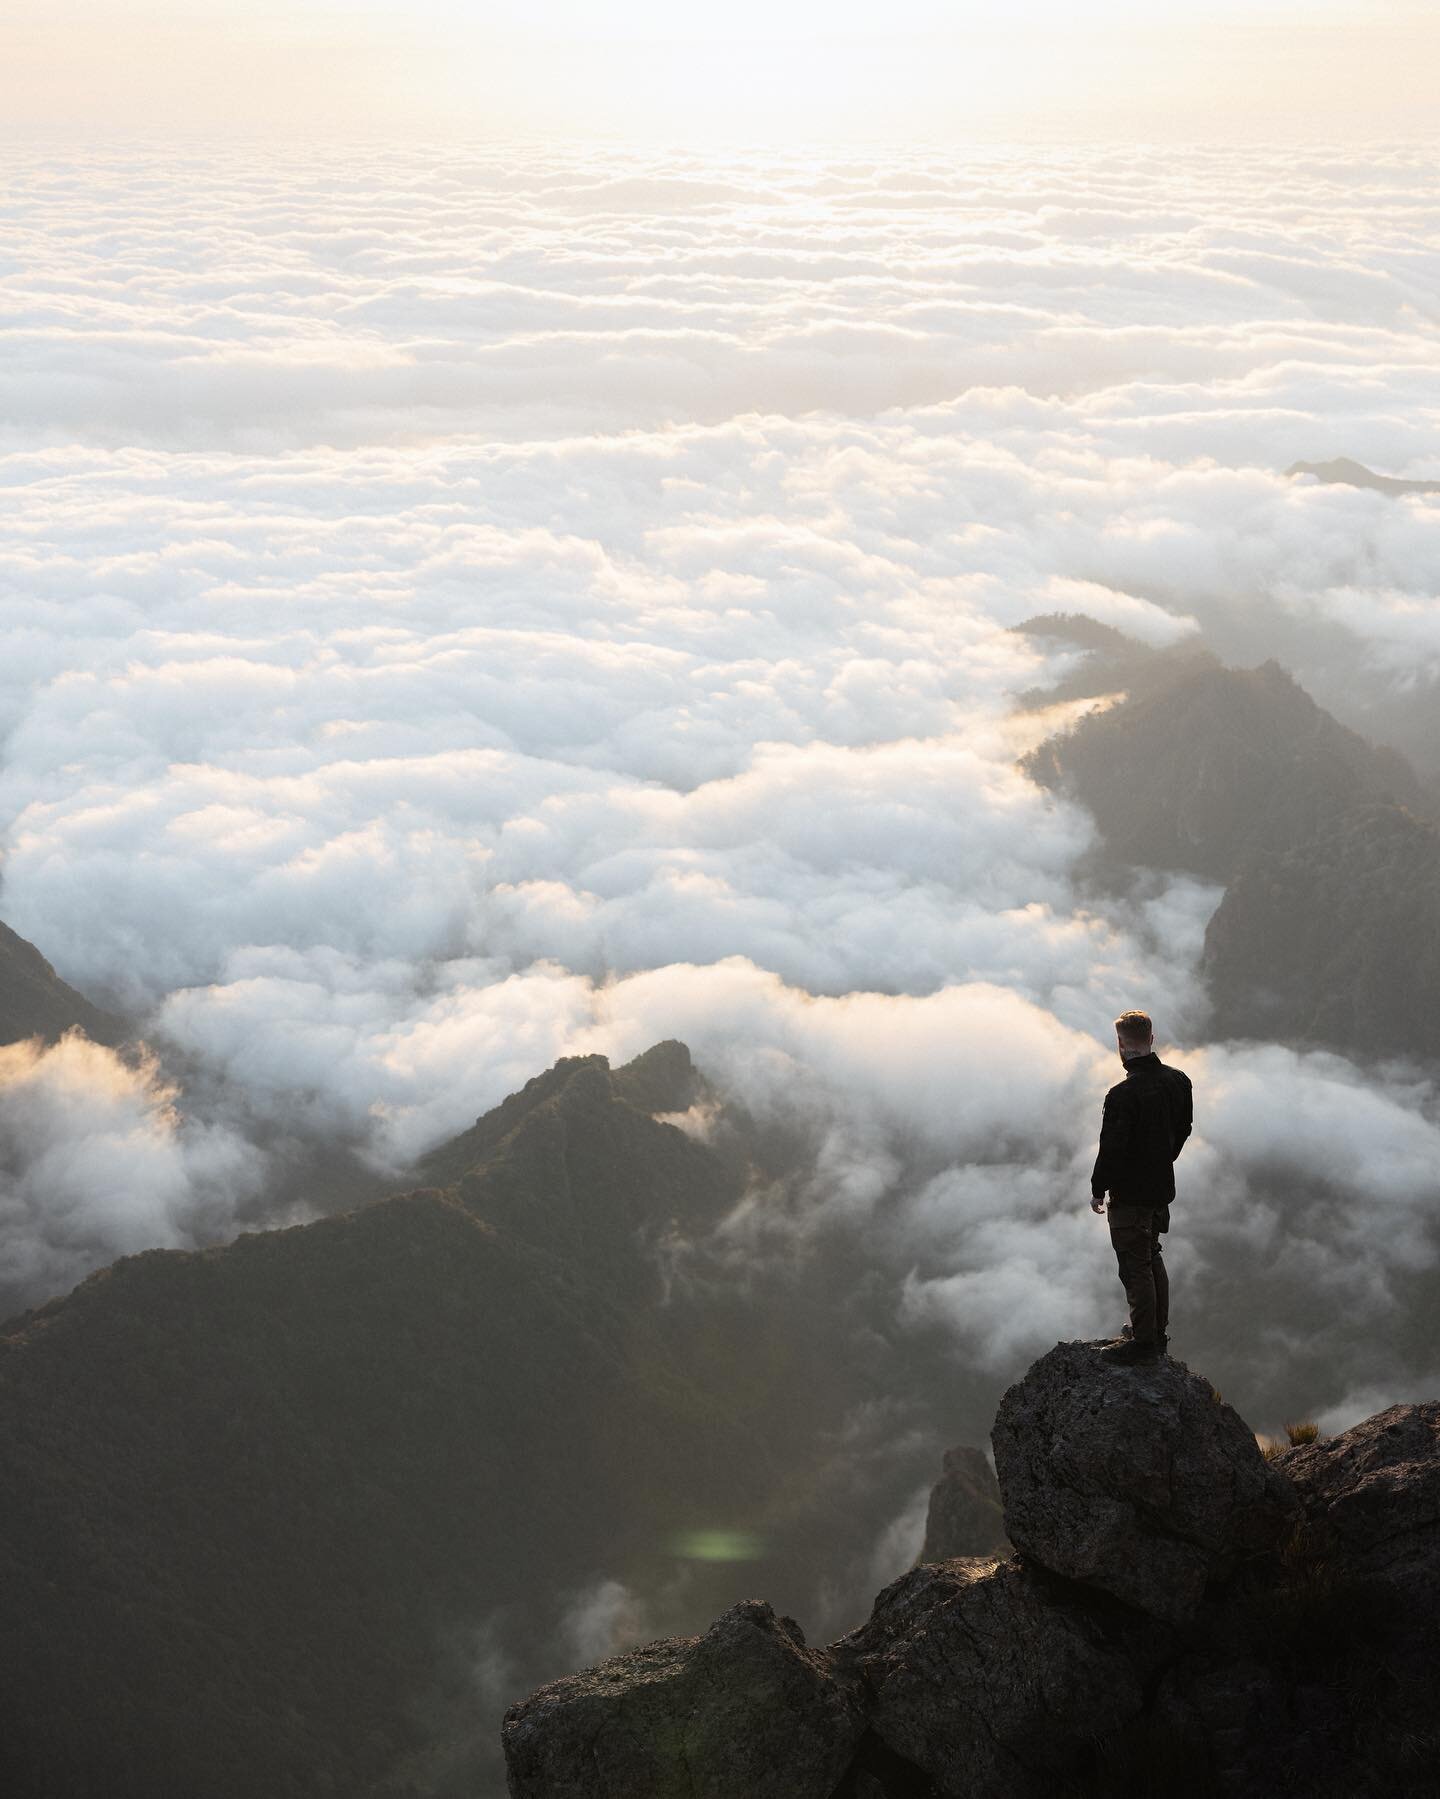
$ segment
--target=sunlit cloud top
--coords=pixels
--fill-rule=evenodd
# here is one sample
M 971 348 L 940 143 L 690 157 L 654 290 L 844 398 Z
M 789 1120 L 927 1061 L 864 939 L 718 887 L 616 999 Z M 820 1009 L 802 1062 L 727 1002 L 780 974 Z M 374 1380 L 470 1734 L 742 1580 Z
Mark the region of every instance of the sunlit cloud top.
M 452 0 L 299 0 L 282 7 L 252 7 L 239 0 L 19 0 L 0 25 L 0 99 L 8 129 L 459 134 L 534 132 L 713 141 L 958 140 L 1013 135 L 1186 139 L 1416 137 L 1436 127 L 1433 72 L 1440 60 L 1440 17 L 1428 0 L 1177 0 L 1158 7 L 1133 0 L 1092 0 L 1082 9 L 1056 0 L 897 0 L 882 8 L 855 0 L 736 0 L 721 7 L 678 8 L 657 0 L 491 0 L 479 7 Z

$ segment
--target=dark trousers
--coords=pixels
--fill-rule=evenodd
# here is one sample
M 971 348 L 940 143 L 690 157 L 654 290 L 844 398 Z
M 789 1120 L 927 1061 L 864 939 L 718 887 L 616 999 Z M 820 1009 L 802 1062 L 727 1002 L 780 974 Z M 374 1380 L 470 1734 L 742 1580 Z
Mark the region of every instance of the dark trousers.
M 1150 1345 L 1166 1334 L 1168 1323 L 1168 1277 L 1161 1252 L 1160 1231 L 1168 1209 L 1115 1204 L 1112 1200 L 1108 1209 L 1109 1230 L 1127 1300 L 1134 1341 Z

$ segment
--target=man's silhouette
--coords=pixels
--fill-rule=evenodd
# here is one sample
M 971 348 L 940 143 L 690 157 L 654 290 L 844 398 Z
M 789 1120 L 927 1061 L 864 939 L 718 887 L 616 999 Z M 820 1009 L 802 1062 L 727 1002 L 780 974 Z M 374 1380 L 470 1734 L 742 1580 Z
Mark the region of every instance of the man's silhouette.
M 1127 1077 L 1106 1094 L 1097 1158 L 1092 1175 L 1092 1210 L 1102 1213 L 1109 1192 L 1109 1229 L 1130 1311 L 1130 1340 L 1101 1352 L 1106 1359 L 1123 1364 L 1154 1362 L 1168 1347 L 1168 1281 L 1159 1238 L 1169 1227 L 1169 1205 L 1175 1194 L 1173 1164 L 1193 1128 L 1192 1085 L 1183 1071 L 1163 1064 L 1154 1052 L 1152 1020 L 1143 1012 L 1128 1011 L 1115 1022 L 1118 1048 Z

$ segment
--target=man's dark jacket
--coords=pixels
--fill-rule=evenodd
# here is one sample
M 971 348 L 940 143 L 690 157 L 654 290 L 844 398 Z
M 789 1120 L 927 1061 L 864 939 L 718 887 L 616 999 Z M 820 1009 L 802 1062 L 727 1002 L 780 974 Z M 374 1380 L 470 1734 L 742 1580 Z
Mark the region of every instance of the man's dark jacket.
M 1173 1163 L 1193 1129 L 1192 1083 L 1181 1070 L 1165 1065 L 1153 1052 L 1128 1061 L 1125 1079 L 1106 1094 L 1098 1153 L 1092 1176 L 1092 1195 L 1098 1199 L 1108 1192 L 1114 1204 L 1156 1207 L 1167 1206 L 1175 1194 Z

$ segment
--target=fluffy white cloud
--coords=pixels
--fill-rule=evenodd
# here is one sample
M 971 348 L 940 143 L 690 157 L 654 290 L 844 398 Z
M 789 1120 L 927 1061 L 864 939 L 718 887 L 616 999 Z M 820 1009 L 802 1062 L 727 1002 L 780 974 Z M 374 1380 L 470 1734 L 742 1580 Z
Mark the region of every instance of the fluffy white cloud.
M 1270 1045 L 1215 1045 L 1177 1055 L 1195 1084 L 1197 1131 L 1179 1161 L 1169 1249 L 1185 1283 L 1176 1305 L 1188 1353 L 1205 1354 L 1207 1367 L 1232 1352 L 1223 1297 L 1241 1269 L 1253 1284 L 1245 1299 L 1263 1308 L 1248 1324 L 1283 1338 L 1298 1332 L 1300 1315 L 1328 1317 L 1332 1338 L 1313 1335 L 1304 1350 L 1343 1360 L 1340 1333 L 1389 1329 L 1404 1301 L 1398 1282 L 1436 1265 L 1433 1214 L 1440 1154 L 1440 1096 L 1432 1083 L 1394 1069 L 1383 1082 L 1337 1056 Z M 898 1233 L 916 1261 L 903 1293 L 903 1315 L 915 1324 L 938 1323 L 956 1335 L 972 1358 L 1001 1371 L 1061 1338 L 1113 1333 L 1124 1310 L 1103 1225 L 1085 1207 L 1098 1106 L 1084 1114 L 1085 1085 L 1079 1081 L 1063 1099 L 1035 1086 L 1037 1109 L 1050 1125 L 1023 1157 L 951 1165 L 906 1197 Z M 1188 1301 L 1197 1292 L 1209 1296 L 1199 1313 Z
M 1103 1322 L 1114 1299 L 1102 1238 L 1072 1207 L 1107 1069 L 1095 1041 L 1117 1009 L 1142 998 L 1182 1042 L 1204 1042 L 1196 958 L 1216 890 L 1162 878 L 1102 901 L 1082 881 L 1090 821 L 1025 783 L 1015 759 L 1055 718 L 1015 716 L 1013 698 L 1068 666 L 1005 629 L 1037 611 L 1080 610 L 1160 644 L 1199 628 L 1234 656 L 1282 655 L 1325 700 L 1433 755 L 1440 506 L 1284 478 L 1284 466 L 1345 451 L 1393 473 L 1435 473 L 1437 201 L 1421 154 L 1003 154 L 684 159 L 507 146 L 298 158 L 201 151 L 183 170 L 143 151 L 61 157 L 10 149 L 12 262 L 0 283 L 0 594 L 4 915 L 76 981 L 138 1009 L 252 1120 L 353 1142 L 395 1168 L 568 1050 L 632 1054 L 663 1034 L 683 1036 L 732 1095 L 808 1119 L 816 1163 L 801 1222 L 868 1215 L 902 1191 L 907 1311 L 995 1361 Z M 1211 1049 L 1201 1063 L 1212 1109 L 1192 1154 L 1227 1233 L 1262 1248 L 1284 1229 L 1273 1184 L 1316 1182 L 1388 1209 L 1400 1244 L 1422 1253 L 1414 1171 L 1432 1151 L 1429 1100 L 1325 1062 Z M 158 1211 L 119 1204 L 92 1252 L 174 1240 L 235 1140 L 171 1123 Z M 1376 1306 L 1388 1303 L 1391 1260 L 1352 1242 L 1353 1205 L 1326 1198 L 1319 1278 L 1354 1249 Z M 1314 1125 L 1275 1144 L 1265 1095 Z
M 0 1257 L 6 1301 L 22 1293 L 34 1298 L 64 1287 L 115 1256 L 155 1247 L 194 1247 L 233 1231 L 235 1206 L 258 1190 L 266 1173 L 263 1160 L 241 1136 L 225 1128 L 184 1118 L 177 1108 L 178 1090 L 161 1079 L 153 1056 L 130 1062 L 76 1033 L 47 1048 L 30 1041 L 0 1046 Z

